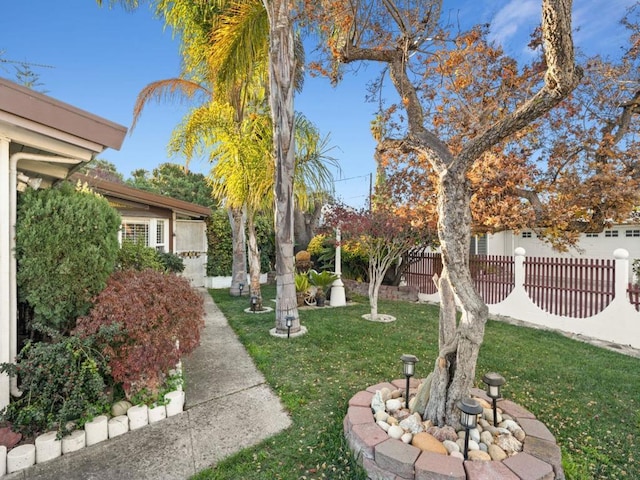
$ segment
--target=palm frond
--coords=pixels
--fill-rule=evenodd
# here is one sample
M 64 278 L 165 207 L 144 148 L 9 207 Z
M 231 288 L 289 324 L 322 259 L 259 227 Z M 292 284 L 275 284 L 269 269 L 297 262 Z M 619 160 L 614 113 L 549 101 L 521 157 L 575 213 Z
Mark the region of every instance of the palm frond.
M 217 91 L 226 95 L 239 88 L 259 89 L 266 84 L 269 40 L 269 25 L 267 12 L 260 0 L 244 0 L 232 3 L 226 13 L 220 16 L 218 25 L 211 35 L 209 55 L 209 66 L 213 75 L 216 79 Z
M 325 195 L 333 193 L 334 189 L 334 182 L 330 167 L 340 170 L 339 164 L 336 158 L 330 156 L 329 152 L 335 147 L 330 147 L 330 136 L 321 137 L 319 132 L 314 124 L 301 114 L 296 114 L 295 121 L 295 135 L 296 155 L 294 177 L 294 194 L 299 208 L 304 210 L 312 206 L 318 194 Z
M 201 93 L 210 97 L 211 92 L 202 85 L 183 78 L 173 78 L 153 82 L 145 86 L 138 95 L 134 105 L 133 118 L 131 129 L 132 132 L 144 108 L 149 102 L 154 100 L 159 103 L 165 102 L 182 101 L 193 98 L 196 93 Z

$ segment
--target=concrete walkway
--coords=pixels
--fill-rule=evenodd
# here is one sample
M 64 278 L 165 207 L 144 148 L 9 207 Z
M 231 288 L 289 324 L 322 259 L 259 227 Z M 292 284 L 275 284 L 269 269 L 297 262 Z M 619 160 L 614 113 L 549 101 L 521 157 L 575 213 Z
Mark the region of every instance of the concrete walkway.
M 1 480 L 35 479 L 42 480 L 145 480 L 181 480 L 217 463 L 222 459 L 247 447 L 252 446 L 289 427 L 291 423 L 278 398 L 271 390 L 228 324 L 225 318 L 206 291 L 202 290 L 206 313 L 205 326 L 201 338 L 201 344 L 192 355 L 183 361 L 186 384 L 186 399 L 185 412 L 120 436 L 12 474 L 4 476 Z

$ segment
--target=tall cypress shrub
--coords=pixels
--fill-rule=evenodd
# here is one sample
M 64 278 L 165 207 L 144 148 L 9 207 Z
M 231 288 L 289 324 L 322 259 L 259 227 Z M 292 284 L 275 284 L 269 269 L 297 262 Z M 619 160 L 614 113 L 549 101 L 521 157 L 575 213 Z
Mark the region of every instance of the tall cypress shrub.
M 62 332 L 66 332 L 74 327 L 76 318 L 89 312 L 92 298 L 104 289 L 108 277 L 114 269 L 119 246 L 117 233 L 121 223 L 119 213 L 110 206 L 106 199 L 84 189 L 78 189 L 66 182 L 55 188 L 40 190 L 27 190 L 19 196 L 16 232 L 17 283 L 19 300 L 28 302 L 34 309 L 34 320 Z
M 226 209 L 217 209 L 213 213 L 207 220 L 208 254 L 207 271 L 207 276 L 230 276 L 232 272 L 233 253 L 232 234 L 231 227 Z

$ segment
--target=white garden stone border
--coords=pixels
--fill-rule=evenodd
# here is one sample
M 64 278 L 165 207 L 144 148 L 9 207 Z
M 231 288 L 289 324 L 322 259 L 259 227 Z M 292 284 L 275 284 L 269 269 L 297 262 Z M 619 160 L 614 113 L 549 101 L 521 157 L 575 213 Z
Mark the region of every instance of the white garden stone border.
M 149 408 L 145 405 L 129 407 L 127 414 L 109 418 L 105 415 L 101 415 L 86 423 L 83 430 L 76 430 L 60 439 L 56 439 L 56 432 L 47 432 L 37 437 L 34 444 L 24 444 L 7 451 L 6 446 L 0 446 L 0 477 L 53 459 L 123 434 L 131 430 L 137 429 L 183 412 L 185 400 L 185 391 L 177 390 L 167 393 L 164 397 L 168 404 Z

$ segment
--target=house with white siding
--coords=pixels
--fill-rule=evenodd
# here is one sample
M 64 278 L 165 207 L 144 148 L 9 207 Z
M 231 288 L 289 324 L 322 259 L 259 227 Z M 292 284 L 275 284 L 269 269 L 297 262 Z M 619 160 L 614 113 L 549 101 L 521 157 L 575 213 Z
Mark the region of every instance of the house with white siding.
M 120 212 L 122 221 L 119 237 L 120 242 L 127 240 L 134 242 L 140 241 L 146 246 L 160 251 L 173 253 L 181 257 L 185 265 L 185 269 L 181 275 L 188 279 L 193 287 L 205 287 L 208 245 L 205 220 L 211 213 L 211 209 L 200 205 L 134 188 L 124 184 L 86 175 L 75 173 L 71 178 L 86 184 L 109 201 L 110 205 Z
M 124 127 L 0 77 L 0 362 L 12 362 L 17 354 L 17 309 L 16 260 L 14 254 L 17 207 L 17 194 L 29 185 L 40 188 L 50 187 L 84 166 L 107 148 L 120 149 L 127 131 Z M 9 403 L 11 390 L 18 391 L 15 379 L 10 380 L 6 374 L 0 374 L 0 410 Z
M 577 258 L 607 259 L 612 258 L 614 250 L 621 248 L 629 251 L 629 260 L 640 259 L 640 224 L 634 223 L 616 225 L 597 233 L 582 233 L 576 245 L 565 252 L 556 251 L 547 243 L 539 239 L 533 230 L 524 230 L 518 233 L 511 231 L 498 232 L 494 234 L 480 235 L 474 237 L 472 243 L 472 253 L 483 255 L 512 255 L 517 248 L 524 248 L 528 257 Z

